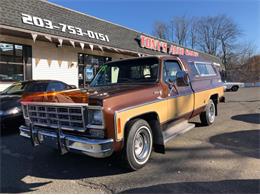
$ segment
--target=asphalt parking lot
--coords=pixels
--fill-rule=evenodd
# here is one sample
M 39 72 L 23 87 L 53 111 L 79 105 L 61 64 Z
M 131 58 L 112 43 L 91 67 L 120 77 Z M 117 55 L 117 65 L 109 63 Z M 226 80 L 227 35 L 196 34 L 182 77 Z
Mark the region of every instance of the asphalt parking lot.
M 209 127 L 201 127 L 197 117 L 192 121 L 196 123 L 196 128 L 176 138 L 168 143 L 166 155 L 153 153 L 152 157 L 147 166 L 140 170 L 135 172 L 128 172 L 119 166 L 118 162 L 114 158 L 102 159 L 96 159 L 84 156 L 73 154 L 60 155 L 51 149 L 46 147 L 42 147 L 32 148 L 30 142 L 20 137 L 14 129 L 7 129 L 8 133 L 4 133 L 1 137 L 0 148 L 1 146 L 1 169 L 0 186 L 1 192 L 52 193 L 260 193 L 260 88 L 247 88 L 241 89 L 237 92 L 228 92 L 225 94 L 226 98 L 226 103 L 219 104 L 219 115 L 213 125 Z

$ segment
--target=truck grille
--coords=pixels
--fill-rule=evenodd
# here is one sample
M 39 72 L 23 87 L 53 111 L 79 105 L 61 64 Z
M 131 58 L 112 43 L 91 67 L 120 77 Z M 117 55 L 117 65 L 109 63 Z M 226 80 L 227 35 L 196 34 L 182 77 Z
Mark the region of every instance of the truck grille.
M 28 104 L 27 106 L 27 111 L 28 117 L 34 126 L 35 125 L 49 127 L 55 128 L 59 128 L 67 130 L 72 130 L 85 131 L 86 129 L 86 116 L 87 116 L 85 107 L 83 106 L 73 107 L 75 106 L 70 106 L 48 105 L 40 105 Z

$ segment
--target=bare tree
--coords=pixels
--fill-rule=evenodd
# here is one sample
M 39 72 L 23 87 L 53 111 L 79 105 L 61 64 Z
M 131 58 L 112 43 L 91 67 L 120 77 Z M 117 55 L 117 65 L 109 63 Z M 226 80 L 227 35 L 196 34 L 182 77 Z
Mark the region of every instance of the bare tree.
M 219 41 L 220 39 L 221 49 L 221 55 L 222 61 L 225 66 L 227 66 L 229 62 L 228 59 L 231 52 L 235 49 L 235 45 L 237 38 L 241 33 L 237 26 L 233 21 L 232 19 L 224 15 L 219 15 L 221 16 L 218 16 L 220 22 L 221 22 L 220 26 Z
M 185 46 L 187 41 L 188 34 L 189 28 L 189 21 L 187 17 L 185 16 L 181 16 L 183 17 L 174 17 L 170 23 L 170 27 L 171 37 L 172 41 L 173 41 L 179 44 L 180 45 Z
M 212 55 L 219 56 L 222 60 L 225 70 L 237 69 L 240 65 L 241 66 L 254 54 L 255 46 L 250 43 L 238 44 L 239 37 L 242 35 L 241 31 L 233 20 L 225 15 L 216 15 L 218 16 L 197 17 L 187 18 L 186 16 L 178 17 L 174 17 L 172 21 L 170 21 L 168 25 L 162 22 L 156 22 L 154 26 L 154 33 L 157 37 L 168 40 L 173 41 L 179 44 L 179 45 L 191 47 L 191 48 L 201 50 Z
M 203 51 L 212 55 L 217 55 L 217 52 L 220 46 L 219 41 L 221 30 L 221 19 L 217 16 L 212 16 L 214 17 L 209 16 L 208 17 L 204 17 L 200 18 L 197 24 L 198 34 L 198 42 L 200 47 Z
M 259 63 L 259 57 L 257 58 L 255 51 L 256 46 L 253 44 L 249 42 L 242 42 L 244 43 L 237 44 L 233 47 L 231 51 L 227 56 L 227 62 L 228 62 L 225 66 L 225 79 L 233 81 L 252 82 L 259 80 L 259 71 L 255 70 L 252 70 L 252 67 L 257 67 L 257 63 Z
M 192 19 L 191 17 L 189 28 L 188 38 L 189 42 L 189 46 L 193 49 L 195 48 L 197 44 L 198 34 L 197 24 L 198 22 L 197 18 L 193 17 Z
M 252 56 L 256 55 L 255 50 L 256 52 L 256 47 L 253 43 L 249 42 L 244 42 L 235 45 L 232 51 L 228 57 L 229 66 L 228 69 L 238 68 L 245 64 Z
M 157 37 L 161 39 L 167 39 L 165 40 L 169 39 L 169 30 L 167 26 L 167 24 L 164 24 L 166 23 L 159 21 L 157 21 L 154 23 L 153 32 L 152 34 Z

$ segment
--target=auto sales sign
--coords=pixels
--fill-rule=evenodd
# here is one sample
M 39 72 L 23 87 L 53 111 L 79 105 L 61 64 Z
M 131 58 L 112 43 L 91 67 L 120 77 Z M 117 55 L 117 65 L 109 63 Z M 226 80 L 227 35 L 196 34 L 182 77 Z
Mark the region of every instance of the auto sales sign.
M 160 52 L 165 53 L 172 55 L 184 55 L 196 57 L 199 56 L 199 53 L 195 51 L 191 50 L 171 44 L 170 45 L 166 42 L 162 41 L 152 38 L 142 35 L 140 35 L 140 45 L 143 49 L 144 48 Z

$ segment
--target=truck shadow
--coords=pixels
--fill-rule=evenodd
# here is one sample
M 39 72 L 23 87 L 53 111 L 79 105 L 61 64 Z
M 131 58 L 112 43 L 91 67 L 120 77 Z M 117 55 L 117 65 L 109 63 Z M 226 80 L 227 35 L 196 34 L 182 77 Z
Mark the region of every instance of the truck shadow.
M 120 174 L 126 173 L 127 171 L 119 166 L 118 163 L 114 157 L 103 159 L 96 159 L 89 157 L 70 153 L 60 156 L 58 152 L 46 147 L 42 146 L 35 148 L 32 147 L 29 141 L 17 135 L 8 136 L 0 137 L 1 159 L 0 188 L 0 192 L 5 193 L 13 193 L 34 191 L 38 187 L 45 185 L 52 182 L 51 179 L 78 179 L 102 176 Z M 32 177 L 43 178 L 43 182 L 33 183 L 26 183 L 26 177 Z
M 251 114 L 244 114 L 232 116 L 231 119 L 245 122 L 249 123 L 260 124 L 260 113 L 255 113 Z
M 222 148 L 231 150 L 231 151 L 240 155 L 244 155 L 246 156 L 260 159 L 260 130 L 246 130 L 244 131 L 240 131 L 228 133 L 225 133 L 214 136 L 209 139 L 210 142 L 218 148 Z
M 118 161 L 114 158 L 96 159 L 89 157 L 76 154 L 67 154 L 62 156 L 48 147 L 40 146 L 34 149 L 28 141 L 17 135 L 2 136 L 0 142 L 1 153 L 0 192 L 12 193 L 36 191 L 38 187 L 51 183 L 53 179 L 68 180 L 83 180 L 94 177 L 110 176 L 115 175 L 118 179 L 127 181 L 132 179 L 136 175 L 129 176 L 128 171 L 120 166 Z M 234 158 L 231 154 L 222 155 L 222 153 L 214 152 L 217 149 L 228 149 L 235 153 L 256 158 L 260 158 L 259 153 L 259 130 L 250 130 L 221 134 L 211 137 L 210 141 L 215 147 L 209 146 L 199 147 L 179 148 L 175 146 L 175 148 L 167 147 L 167 156 L 159 156 L 161 154 L 153 154 L 151 161 L 142 171 L 148 181 L 150 176 L 161 173 L 166 177 L 170 174 L 176 173 L 180 170 L 196 174 L 200 174 L 201 170 L 196 166 L 190 164 L 191 159 L 196 161 L 201 159 L 218 160 Z M 176 193 L 190 193 L 183 185 L 198 185 L 198 189 L 200 193 L 208 192 L 205 188 L 199 189 L 201 182 L 186 182 L 188 183 L 170 184 L 163 184 L 157 187 L 163 191 L 151 191 L 154 193 L 168 193 L 166 188 L 179 188 L 180 191 L 176 191 Z M 256 180 L 244 180 L 245 182 L 235 180 L 233 181 L 211 182 L 205 182 L 205 186 L 209 188 L 214 184 L 219 183 L 221 190 L 226 185 L 234 183 L 234 185 L 251 185 L 255 184 Z M 155 186 L 145 187 L 144 193 L 148 193 L 152 190 L 154 190 Z M 126 191 L 126 193 L 142 193 L 142 191 Z M 246 193 L 243 190 L 238 193 Z M 148 173 L 147 170 L 154 170 Z M 30 177 L 37 178 L 32 180 Z M 153 156 L 157 156 L 157 158 L 153 158 Z M 199 193 L 193 191 L 191 193 Z M 235 193 L 237 191 L 229 191 Z M 30 182 L 35 180 L 35 183 Z M 188 154 L 189 158 L 185 155 Z M 170 193 L 175 193 L 174 191 Z
M 8 136 L 14 134 L 19 134 L 19 127 L 17 126 L 11 126 L 11 129 L 10 127 L 6 127 L 2 128 L 0 127 L 1 128 L 0 131 L 0 136 Z
M 174 183 L 170 183 L 155 185 L 150 186 L 141 188 L 136 188 L 120 192 L 120 193 L 131 194 L 147 194 L 151 193 L 156 194 L 171 194 L 175 193 L 180 194 L 196 194 L 200 193 L 200 194 L 204 193 L 208 194 L 213 193 L 233 193 L 231 194 L 240 193 L 250 193 L 255 194 L 260 193 L 260 189 L 259 186 L 260 180 L 256 179 L 251 179 L 246 180 L 224 180 L 220 181 L 204 182 L 190 182 Z

